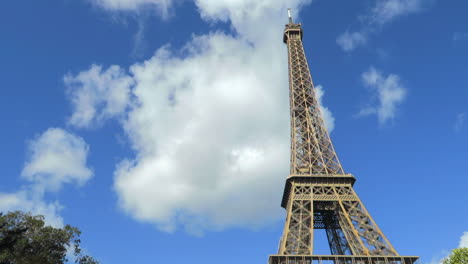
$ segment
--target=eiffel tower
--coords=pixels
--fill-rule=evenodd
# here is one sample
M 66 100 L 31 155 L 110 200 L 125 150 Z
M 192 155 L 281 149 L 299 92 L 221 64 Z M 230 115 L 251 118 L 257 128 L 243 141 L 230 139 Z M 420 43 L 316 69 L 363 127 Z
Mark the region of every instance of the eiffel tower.
M 268 264 L 411 264 L 417 262 L 418 256 L 400 256 L 371 217 L 353 188 L 355 181 L 354 176 L 344 172 L 325 126 L 314 91 L 314 87 L 311 77 L 302 42 L 303 31 L 301 25 L 293 22 L 289 9 L 289 23 L 285 26 L 283 41 L 287 46 L 288 54 L 291 125 L 291 161 L 290 174 L 286 181 L 281 205 L 287 212 L 283 235 L 280 242 L 278 255 L 270 255 Z M 314 255 L 314 229 L 324 229 L 330 249 L 331 255 Z

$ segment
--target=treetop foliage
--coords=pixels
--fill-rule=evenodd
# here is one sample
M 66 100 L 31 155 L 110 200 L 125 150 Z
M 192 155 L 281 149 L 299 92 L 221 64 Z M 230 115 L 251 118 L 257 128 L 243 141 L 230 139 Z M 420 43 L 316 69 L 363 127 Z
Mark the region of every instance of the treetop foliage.
M 454 249 L 450 255 L 442 261 L 442 264 L 468 264 L 468 248 L 464 247 L 466 248 L 460 248 Z
M 36 216 L 18 211 L 5 214 L 0 213 L 0 264 L 59 264 L 68 263 L 67 253 L 72 252 L 76 263 L 81 264 L 96 264 L 100 263 L 90 256 L 82 255 L 82 250 L 80 246 L 81 241 L 79 237 L 81 233 L 78 228 L 67 225 L 62 228 L 57 228 L 45 225 L 44 217 L 40 215 Z

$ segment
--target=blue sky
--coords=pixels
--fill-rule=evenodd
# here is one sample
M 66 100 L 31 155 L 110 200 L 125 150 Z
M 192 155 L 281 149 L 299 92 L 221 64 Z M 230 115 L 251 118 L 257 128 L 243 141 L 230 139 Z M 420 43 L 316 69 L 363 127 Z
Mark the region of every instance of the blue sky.
M 219 0 L 176 1 L 172 0 L 66 0 L 34 1 L 6 1 L 0 11 L 0 73 L 1 79 L 0 116 L 3 126 L 0 139 L 0 165 L 4 170 L 0 187 L 0 210 L 25 210 L 46 215 L 47 223 L 59 226 L 66 222 L 83 230 L 83 243 L 88 253 L 105 263 L 186 263 L 241 263 L 265 263 L 269 254 L 276 254 L 285 216 L 279 202 L 289 166 L 289 120 L 286 48 L 282 42 L 282 30 L 287 21 L 286 8 L 293 8 L 295 20 L 303 24 L 305 49 L 332 139 L 345 170 L 357 178 L 355 188 L 372 216 L 401 255 L 420 255 L 423 263 L 437 263 L 450 249 L 468 245 L 467 137 L 468 91 L 468 5 L 467 1 L 413 0 L 315 1 Z M 316 253 L 328 254 L 321 232 L 317 236 Z

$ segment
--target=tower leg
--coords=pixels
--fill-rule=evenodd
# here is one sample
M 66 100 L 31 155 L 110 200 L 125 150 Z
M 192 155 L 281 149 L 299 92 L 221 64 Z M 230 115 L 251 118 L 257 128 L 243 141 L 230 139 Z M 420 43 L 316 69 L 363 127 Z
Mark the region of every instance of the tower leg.
M 344 233 L 340 225 L 338 216 L 339 212 L 337 211 L 338 205 L 334 203 L 335 210 L 325 211 L 322 212 L 323 216 L 324 227 L 326 231 L 327 238 L 329 243 L 330 249 L 332 255 L 347 255 L 351 254 L 351 251 Z
M 285 226 L 283 238 L 280 247 L 280 254 L 294 254 L 305 255 L 312 254 L 313 248 L 312 249 L 313 233 L 313 204 L 311 200 L 291 199 L 288 206 L 287 218 Z

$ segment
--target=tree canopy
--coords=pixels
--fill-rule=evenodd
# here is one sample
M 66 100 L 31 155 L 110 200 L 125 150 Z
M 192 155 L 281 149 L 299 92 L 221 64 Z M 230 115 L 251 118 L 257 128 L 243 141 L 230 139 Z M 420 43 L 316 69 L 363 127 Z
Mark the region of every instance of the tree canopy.
M 466 248 L 462 248 L 454 249 L 450 255 L 442 261 L 442 264 L 468 264 L 468 248 L 464 247 Z
M 67 253 L 72 253 L 75 263 L 82 264 L 96 264 L 100 263 L 90 256 L 82 254 L 80 236 L 81 232 L 78 228 L 67 225 L 62 228 L 57 228 L 45 225 L 44 217 L 40 215 L 36 216 L 18 211 L 5 214 L 0 213 L 0 264 L 62 264 L 68 262 Z

